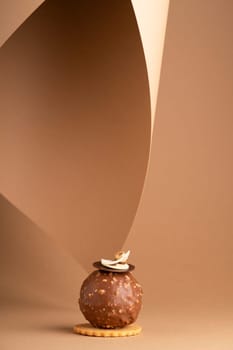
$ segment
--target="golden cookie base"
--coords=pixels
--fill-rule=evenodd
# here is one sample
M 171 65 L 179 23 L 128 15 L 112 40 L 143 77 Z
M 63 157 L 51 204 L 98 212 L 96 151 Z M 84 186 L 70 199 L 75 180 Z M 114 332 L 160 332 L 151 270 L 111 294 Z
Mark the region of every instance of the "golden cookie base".
M 85 324 L 81 324 L 75 325 L 73 329 L 75 333 L 81 334 L 82 335 L 100 337 L 121 337 L 138 335 L 141 331 L 143 329 L 139 326 L 135 324 L 130 325 L 123 328 L 115 329 L 106 329 L 96 328 L 87 323 Z

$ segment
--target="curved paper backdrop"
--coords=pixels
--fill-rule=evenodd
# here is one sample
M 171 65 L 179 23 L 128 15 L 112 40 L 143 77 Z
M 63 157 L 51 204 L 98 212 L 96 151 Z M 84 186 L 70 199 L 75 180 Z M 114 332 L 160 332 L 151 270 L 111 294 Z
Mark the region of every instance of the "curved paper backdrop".
M 157 113 L 149 167 L 142 200 L 132 227 L 125 243 L 124 248 L 133 250 L 137 267 L 137 276 L 143 284 L 149 310 L 153 304 L 158 313 L 159 308 L 182 312 L 186 311 L 193 318 L 193 307 L 201 314 L 214 312 L 213 320 L 222 319 L 220 314 L 230 310 L 232 316 L 233 294 L 233 237 L 232 233 L 233 223 L 232 209 L 233 205 L 233 164 L 232 160 L 233 142 L 233 102 L 232 98 L 233 84 L 233 71 L 232 67 L 233 55 L 233 3 L 229 1 L 194 1 L 173 1 L 169 8 L 169 12 Z
M 152 126 L 151 129 L 151 134 L 153 131 L 156 105 L 160 74 L 160 69 L 161 65 L 164 41 L 165 31 L 167 20 L 167 16 L 168 10 L 169 0 L 159 1 L 148 0 L 146 3 L 140 0 L 132 0 L 132 5 L 133 5 L 141 37 L 147 68 L 148 78 L 150 93 L 151 121 Z
M 134 12 L 140 19 L 140 12 L 136 5 L 134 11 L 130 1 L 118 2 L 99 1 L 97 7 L 90 1 L 60 1 L 48 0 L 39 7 L 40 2 L 34 2 L 34 13 L 31 3 L 25 3 L 15 23 L 13 13 L 18 11 L 11 2 L 5 4 L 1 12 L 7 23 L 1 37 L 2 46 L 0 58 L 1 118 L 0 145 L 1 151 L 1 173 L 2 211 L 6 207 L 7 217 L 18 215 L 23 225 L 30 217 L 31 233 L 30 240 L 21 235 L 22 230 L 13 232 L 16 225 L 3 229 L 3 236 L 14 235 L 2 245 L 5 252 L 12 249 L 12 253 L 4 257 L 3 271 L 7 277 L 6 264 L 14 265 L 15 247 L 27 241 L 28 245 L 20 254 L 29 260 L 24 250 L 32 249 L 33 240 L 40 235 L 51 242 L 52 237 L 66 249 L 86 269 L 91 269 L 91 262 L 102 256 L 111 255 L 122 246 L 132 224 L 141 194 L 146 172 L 150 146 L 151 124 L 151 104 L 156 100 L 150 98 L 147 69 L 149 73 L 148 52 L 146 62 Z M 155 15 L 163 18 L 163 23 L 158 22 L 158 39 L 164 36 L 167 6 Z M 51 259 L 59 259 L 57 249 L 50 249 Z M 161 40 L 157 50 L 161 61 L 162 47 Z M 143 39 L 147 34 L 142 26 L 141 35 Z M 5 293 L 13 289 L 10 283 Z M 23 24 L 17 29 L 20 20 Z M 155 78 L 157 86 L 159 75 Z M 36 278 L 35 283 L 41 283 Z

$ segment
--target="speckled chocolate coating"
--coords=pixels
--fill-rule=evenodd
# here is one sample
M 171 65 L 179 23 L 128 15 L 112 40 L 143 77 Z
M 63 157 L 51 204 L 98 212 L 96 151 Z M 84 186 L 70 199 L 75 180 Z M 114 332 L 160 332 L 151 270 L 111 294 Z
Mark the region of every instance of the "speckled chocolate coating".
M 103 328 L 121 328 L 134 322 L 136 319 L 141 308 L 142 302 L 142 288 L 130 272 L 119 273 L 115 272 L 108 272 L 96 270 L 89 275 L 84 281 L 81 287 L 79 303 L 80 308 L 84 316 L 94 327 Z

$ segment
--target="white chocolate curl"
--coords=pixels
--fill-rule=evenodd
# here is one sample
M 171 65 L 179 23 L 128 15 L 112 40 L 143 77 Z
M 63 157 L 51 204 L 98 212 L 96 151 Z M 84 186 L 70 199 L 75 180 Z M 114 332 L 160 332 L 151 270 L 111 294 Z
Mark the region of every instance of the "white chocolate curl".
M 130 251 L 126 252 L 123 252 L 121 253 L 119 258 L 114 260 L 102 259 L 101 260 L 101 264 L 106 267 L 117 270 L 126 270 L 130 267 L 129 266 L 126 262 L 127 261 L 130 254 Z

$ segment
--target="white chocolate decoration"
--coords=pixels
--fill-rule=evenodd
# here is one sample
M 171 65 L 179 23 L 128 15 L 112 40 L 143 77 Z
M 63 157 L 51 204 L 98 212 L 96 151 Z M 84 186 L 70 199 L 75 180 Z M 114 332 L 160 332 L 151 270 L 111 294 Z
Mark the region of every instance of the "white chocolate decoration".
M 130 251 L 126 252 L 120 252 L 115 255 L 120 257 L 119 258 L 114 260 L 102 259 L 101 260 L 101 264 L 106 267 L 117 270 L 126 270 L 130 267 L 129 266 L 126 262 L 127 261 L 130 254 Z
M 110 265 L 106 266 L 106 265 L 104 266 L 111 268 L 111 269 L 122 270 L 126 270 L 130 267 L 129 266 L 126 262 L 126 264 L 117 263 L 119 264 L 114 265 Z

